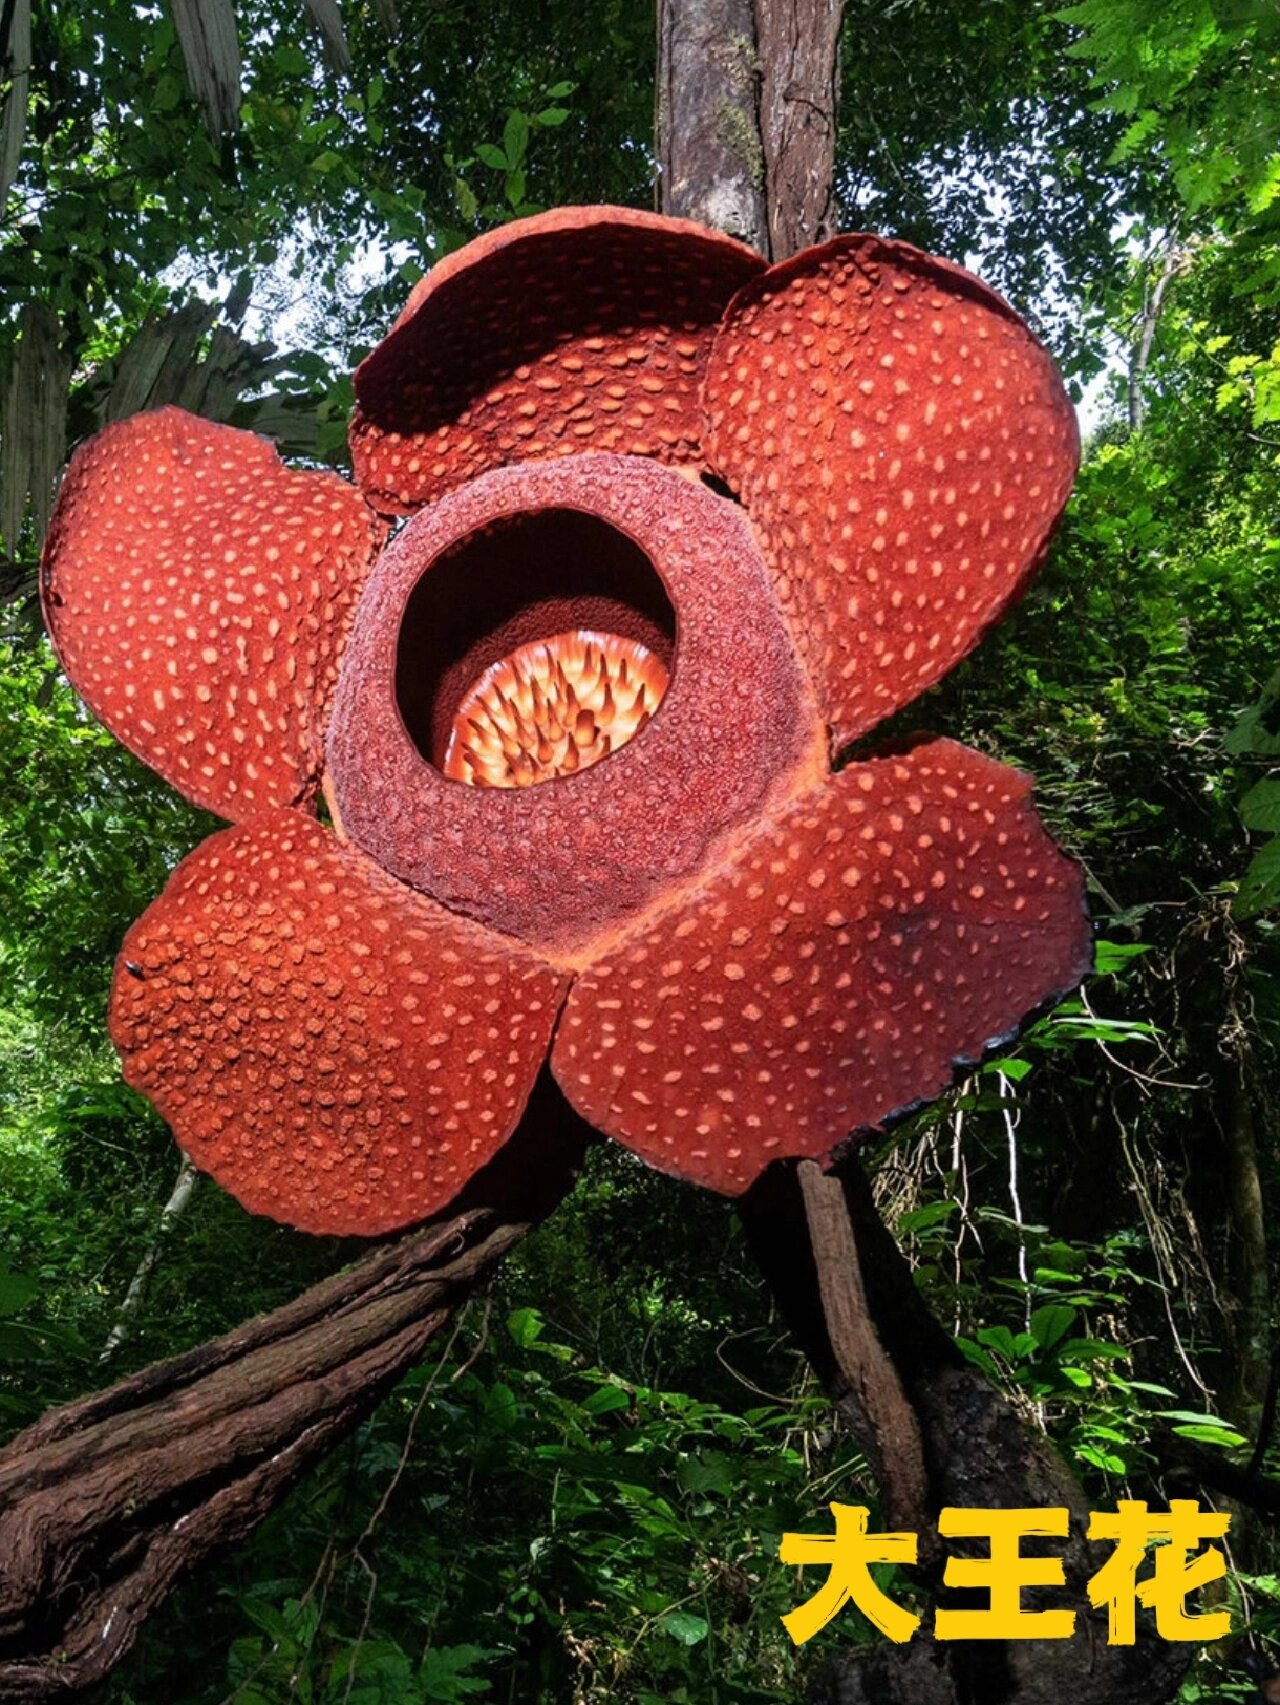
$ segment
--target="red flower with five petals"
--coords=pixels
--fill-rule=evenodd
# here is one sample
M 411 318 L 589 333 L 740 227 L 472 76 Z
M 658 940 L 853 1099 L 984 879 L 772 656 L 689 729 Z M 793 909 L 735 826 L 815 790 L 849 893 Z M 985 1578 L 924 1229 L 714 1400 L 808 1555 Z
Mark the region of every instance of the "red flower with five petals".
M 684 221 L 592 207 L 539 215 L 479 239 L 435 268 L 356 376 L 355 487 L 331 474 L 287 469 L 264 440 L 166 408 L 107 428 L 73 457 L 46 547 L 41 583 L 48 626 L 69 678 L 117 736 L 190 799 L 232 820 L 194 852 L 127 936 L 116 969 L 110 1024 L 129 1081 L 152 1099 L 186 1150 L 250 1208 L 314 1231 L 381 1234 L 443 1207 L 508 1138 L 545 1061 L 583 1116 L 658 1167 L 735 1194 L 782 1156 L 822 1157 L 923 1098 L 1085 973 L 1090 951 L 1079 873 L 1044 834 L 1024 775 L 944 739 L 840 765 L 850 741 L 910 701 L 963 657 L 1029 580 L 1067 497 L 1079 455 L 1074 416 L 1051 362 L 1007 304 L 964 271 L 895 241 L 843 236 L 772 268 L 737 243 Z M 383 549 L 389 514 L 414 517 Z

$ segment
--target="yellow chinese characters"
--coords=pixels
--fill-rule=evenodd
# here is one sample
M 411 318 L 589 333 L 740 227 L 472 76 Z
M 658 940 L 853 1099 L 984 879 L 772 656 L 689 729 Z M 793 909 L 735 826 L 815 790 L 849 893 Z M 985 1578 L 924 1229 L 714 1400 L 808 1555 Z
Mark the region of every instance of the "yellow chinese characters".
M 1090 1604 L 1108 1607 L 1108 1644 L 1132 1644 L 1135 1640 L 1135 1602 L 1140 1602 L 1153 1610 L 1158 1634 L 1167 1641 L 1210 1641 L 1230 1632 L 1230 1615 L 1226 1610 L 1193 1616 L 1186 1612 L 1185 1599 L 1189 1593 L 1225 1575 L 1225 1561 L 1221 1550 L 1211 1547 L 1192 1558 L 1191 1553 L 1205 1540 L 1226 1536 L 1230 1515 L 1201 1512 L 1197 1501 L 1173 1499 L 1167 1514 L 1149 1511 L 1146 1501 L 1118 1501 L 1116 1512 L 1091 1514 L 1088 1539 L 1115 1541 L 1115 1549 L 1106 1563 L 1091 1577 L 1087 1587 Z M 1151 1577 L 1138 1584 L 1135 1578 L 1147 1545 L 1157 1541 Z
M 1132 1644 L 1136 1637 L 1136 1606 L 1140 1603 L 1153 1611 L 1158 1636 L 1166 1640 L 1207 1642 L 1227 1635 L 1231 1616 L 1224 1610 L 1191 1615 L 1185 1603 L 1190 1594 L 1225 1574 L 1222 1550 L 1206 1542 L 1226 1536 L 1231 1517 L 1202 1511 L 1194 1500 L 1174 1500 L 1168 1512 L 1150 1512 L 1145 1501 L 1120 1500 L 1114 1513 L 1092 1513 L 1086 1537 L 1092 1542 L 1112 1542 L 1112 1553 L 1087 1581 L 1086 1594 L 1094 1608 L 1108 1607 L 1108 1644 Z M 947 1558 L 943 1585 L 986 1593 L 987 1604 L 959 1609 L 940 1607 L 935 1611 L 934 1634 L 940 1640 L 1069 1638 L 1076 1626 L 1075 1609 L 1024 1609 L 1022 1589 L 1065 1587 L 1064 1565 L 1060 1556 L 1023 1555 L 1022 1540 L 1068 1537 L 1069 1511 L 1061 1508 L 942 1509 L 937 1530 L 943 1538 L 987 1541 L 987 1555 Z M 796 1645 L 809 1640 L 850 1601 L 892 1642 L 908 1642 L 920 1626 L 920 1617 L 889 1598 L 873 1577 L 871 1564 L 914 1564 L 919 1546 L 915 1532 L 870 1533 L 868 1508 L 831 1503 L 834 1535 L 783 1534 L 779 1554 L 782 1563 L 815 1565 L 828 1571 L 825 1584 L 805 1603 L 781 1618 Z M 1150 1573 L 1139 1582 L 1138 1575 L 1154 1545 Z
M 870 1573 L 870 1563 L 915 1563 L 917 1555 L 917 1536 L 913 1533 L 887 1533 L 872 1535 L 868 1532 L 869 1513 L 866 1507 L 830 1503 L 836 1530 L 833 1538 L 788 1532 L 782 1536 L 779 1556 L 784 1563 L 816 1565 L 828 1569 L 827 1582 L 808 1602 L 781 1618 L 795 1644 L 802 1644 L 824 1627 L 850 1599 L 885 1636 L 899 1644 L 911 1639 L 921 1619 L 892 1601 L 879 1588 Z

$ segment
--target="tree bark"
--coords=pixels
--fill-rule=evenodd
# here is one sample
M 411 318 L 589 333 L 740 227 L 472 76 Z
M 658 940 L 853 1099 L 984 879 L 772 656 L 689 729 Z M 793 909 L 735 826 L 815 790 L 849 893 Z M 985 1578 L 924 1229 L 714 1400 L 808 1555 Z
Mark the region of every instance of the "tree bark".
M 752 0 L 658 0 L 657 148 L 660 165 L 659 202 L 662 212 L 713 226 L 767 254 L 769 237 L 765 200 L 765 169 L 758 112 L 759 74 Z
M 765 176 L 770 257 L 777 262 L 836 233 L 837 209 L 833 190 L 836 131 L 838 52 L 843 0 L 755 0 L 756 34 L 761 72 L 760 124 Z
M 1270 1262 L 1265 1209 L 1259 1167 L 1257 1136 L 1249 1080 L 1249 1055 L 1241 1048 L 1229 1064 L 1230 1077 L 1225 1135 L 1227 1184 L 1232 1238 L 1232 1289 L 1239 1311 L 1231 1326 L 1235 1344 L 1234 1369 L 1227 1411 L 1247 1425 L 1250 1410 L 1261 1402 L 1267 1389 L 1272 1357 Z
M 810 1161 L 801 1161 L 797 1172 L 824 1331 L 824 1342 L 830 1348 L 829 1387 L 839 1389 L 841 1417 L 864 1452 L 882 1490 L 886 1522 L 893 1529 L 920 1532 L 930 1513 L 920 1428 L 896 1370 L 885 1353 L 869 1311 L 842 1182 Z
M 250 1533 L 305 1471 L 351 1432 L 419 1356 L 476 1284 L 567 1192 L 590 1136 L 544 1074 L 519 1133 L 443 1219 L 373 1253 L 285 1307 L 170 1361 L 152 1365 L 108 1390 L 47 1413 L 0 1454 L 0 1701 L 26 1705 L 63 1697 L 106 1676 L 178 1576 L 215 1548 Z

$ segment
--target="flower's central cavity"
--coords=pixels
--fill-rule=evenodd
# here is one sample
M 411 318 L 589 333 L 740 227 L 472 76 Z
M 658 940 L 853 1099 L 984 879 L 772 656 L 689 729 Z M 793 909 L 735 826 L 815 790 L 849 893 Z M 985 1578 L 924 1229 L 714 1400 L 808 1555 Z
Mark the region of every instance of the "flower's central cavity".
M 657 710 L 674 664 L 677 621 L 663 581 L 644 550 L 624 532 L 584 509 L 550 508 L 506 515 L 464 536 L 424 568 L 405 605 L 396 648 L 395 689 L 400 721 L 422 758 L 452 781 L 483 787 L 522 788 L 587 769 L 633 738 Z
M 641 642 L 612 634 L 575 630 L 521 646 L 486 669 L 458 707 L 442 770 L 451 779 L 482 787 L 526 787 L 587 768 L 625 744 L 643 729 L 661 701 L 669 677 L 664 663 Z

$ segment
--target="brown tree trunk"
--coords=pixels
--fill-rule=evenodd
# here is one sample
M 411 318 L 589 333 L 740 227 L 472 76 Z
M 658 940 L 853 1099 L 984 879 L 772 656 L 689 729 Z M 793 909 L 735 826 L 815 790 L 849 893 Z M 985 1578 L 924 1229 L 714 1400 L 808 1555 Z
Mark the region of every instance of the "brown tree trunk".
M 1229 1064 L 1230 1084 L 1227 1100 L 1225 1137 L 1227 1182 L 1232 1240 L 1232 1291 L 1239 1310 L 1232 1324 L 1235 1351 L 1232 1384 L 1227 1399 L 1227 1411 L 1247 1427 L 1253 1410 L 1261 1402 L 1268 1385 L 1272 1353 L 1270 1328 L 1271 1310 L 1270 1263 L 1265 1210 L 1260 1174 L 1253 1102 L 1248 1079 L 1250 1058 L 1243 1048 Z
M 837 232 L 837 211 L 833 188 L 840 30 L 843 0 L 755 0 L 756 35 L 761 71 L 761 137 L 764 160 L 770 257 L 777 262 Z
M 723 231 L 766 253 L 769 239 L 765 197 L 765 169 L 758 110 L 760 80 L 752 0 L 659 0 L 656 136 L 660 167 L 659 206 L 665 214 L 692 219 Z

